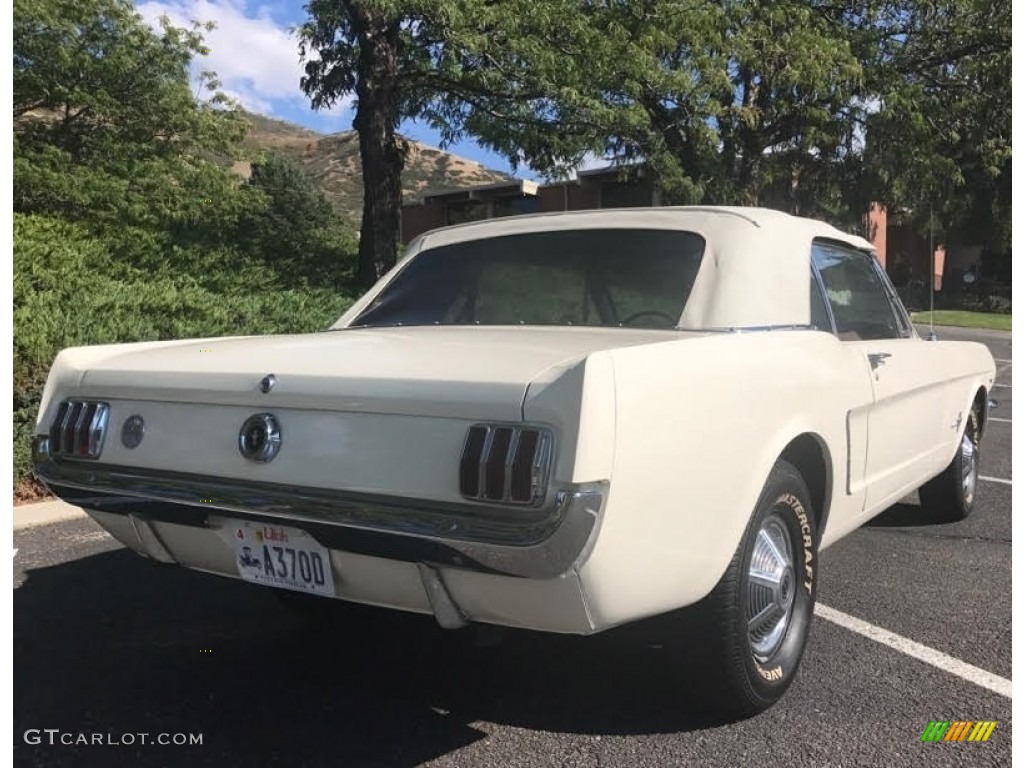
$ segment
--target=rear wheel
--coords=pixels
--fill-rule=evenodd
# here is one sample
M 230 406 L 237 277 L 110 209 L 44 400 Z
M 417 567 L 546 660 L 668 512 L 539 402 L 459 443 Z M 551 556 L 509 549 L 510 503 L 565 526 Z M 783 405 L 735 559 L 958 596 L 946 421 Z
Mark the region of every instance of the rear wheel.
M 920 488 L 919 493 L 922 509 L 939 521 L 954 522 L 966 519 L 973 509 L 979 471 L 980 449 L 980 419 L 975 408 L 970 413 L 955 456 L 949 466 L 939 475 Z
M 710 595 L 696 605 L 676 613 L 675 630 L 678 638 L 676 670 L 698 707 L 712 710 L 716 717 L 730 719 L 748 717 L 767 709 L 785 693 L 796 675 L 812 621 L 816 588 L 817 530 L 806 483 L 794 466 L 780 460 L 771 472 L 744 535 L 726 571 Z

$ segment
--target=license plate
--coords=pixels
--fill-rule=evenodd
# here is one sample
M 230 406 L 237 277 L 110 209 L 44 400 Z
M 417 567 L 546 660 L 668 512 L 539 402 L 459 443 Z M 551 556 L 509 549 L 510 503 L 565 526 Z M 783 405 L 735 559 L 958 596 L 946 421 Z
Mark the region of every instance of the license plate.
M 230 534 L 235 554 L 236 567 L 241 578 L 248 581 L 275 587 L 303 592 L 334 596 L 335 592 L 329 554 L 327 550 L 304 531 L 289 527 L 259 524 L 246 521 L 228 520 L 222 531 Z

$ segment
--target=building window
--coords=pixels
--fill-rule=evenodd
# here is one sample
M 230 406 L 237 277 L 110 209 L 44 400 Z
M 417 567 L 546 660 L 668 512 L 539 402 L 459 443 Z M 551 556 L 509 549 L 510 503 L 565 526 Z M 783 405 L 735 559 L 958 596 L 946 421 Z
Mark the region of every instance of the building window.
M 601 189 L 601 208 L 641 207 L 652 206 L 653 198 L 651 186 L 645 182 L 615 181 L 602 184 Z
M 519 196 L 517 197 L 504 197 L 495 199 L 493 203 L 494 207 L 494 217 L 500 217 L 534 213 L 538 212 L 538 198 L 535 196 Z
M 451 202 L 445 205 L 444 224 L 449 225 L 458 224 L 490 218 L 489 206 L 486 202 L 475 200 Z

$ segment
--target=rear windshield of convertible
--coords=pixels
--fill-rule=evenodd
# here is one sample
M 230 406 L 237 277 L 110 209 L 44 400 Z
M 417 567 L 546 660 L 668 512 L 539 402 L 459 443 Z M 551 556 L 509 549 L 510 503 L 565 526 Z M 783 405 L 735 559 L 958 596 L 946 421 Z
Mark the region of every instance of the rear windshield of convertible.
M 706 247 L 703 237 L 687 231 L 619 228 L 537 232 L 474 240 L 425 250 L 417 255 L 350 326 L 433 325 L 568 325 L 646 328 L 675 328 L 694 283 Z

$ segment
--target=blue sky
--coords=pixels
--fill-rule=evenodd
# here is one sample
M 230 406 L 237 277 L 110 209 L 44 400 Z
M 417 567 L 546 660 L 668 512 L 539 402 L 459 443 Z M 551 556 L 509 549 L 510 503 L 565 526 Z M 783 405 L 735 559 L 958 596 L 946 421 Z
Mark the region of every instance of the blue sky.
M 350 131 L 353 117 L 350 103 L 342 104 L 329 111 L 314 112 L 298 86 L 302 72 L 296 39 L 290 30 L 305 20 L 304 3 L 287 1 L 263 3 L 244 0 L 136 0 L 136 7 L 146 21 L 155 27 L 160 16 L 167 16 L 175 26 L 187 26 L 191 20 L 216 22 L 217 28 L 204 36 L 211 53 L 197 64 L 198 68 L 215 70 L 223 84 L 221 89 L 251 111 L 296 123 L 321 132 Z M 447 148 L 450 152 L 474 160 L 494 169 L 511 172 L 511 167 L 505 159 L 467 140 Z M 424 125 L 408 121 L 399 128 L 403 135 L 431 146 L 440 144 L 437 133 Z M 529 169 L 519 168 L 516 176 L 534 178 Z

